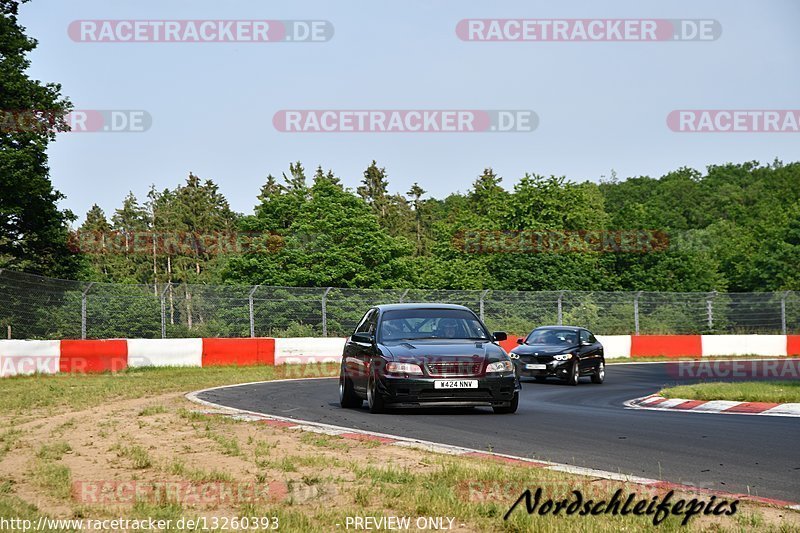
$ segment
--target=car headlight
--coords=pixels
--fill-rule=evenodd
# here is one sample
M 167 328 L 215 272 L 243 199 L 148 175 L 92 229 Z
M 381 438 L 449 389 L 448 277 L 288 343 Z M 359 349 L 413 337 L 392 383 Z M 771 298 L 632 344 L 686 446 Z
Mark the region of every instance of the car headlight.
M 564 361 L 569 360 L 572 356 L 572 354 L 560 354 L 554 356 L 554 360 L 560 361 Z
M 494 362 L 487 365 L 486 372 L 489 373 L 510 372 L 514 372 L 514 364 L 510 361 L 497 361 L 499 362 Z
M 510 352 L 509 355 L 510 358 L 513 359 L 519 359 L 519 354 L 518 354 L 514 352 Z
M 422 375 L 422 370 L 419 365 L 408 363 L 404 363 L 390 362 L 386 364 L 386 369 L 388 372 L 402 374 L 409 374 Z

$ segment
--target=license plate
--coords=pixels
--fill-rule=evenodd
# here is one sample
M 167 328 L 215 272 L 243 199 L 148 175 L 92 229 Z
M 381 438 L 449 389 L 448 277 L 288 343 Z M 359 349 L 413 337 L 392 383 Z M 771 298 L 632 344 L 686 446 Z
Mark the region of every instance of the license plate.
M 546 369 L 546 365 L 544 364 L 526 364 L 524 369 L 531 370 L 542 370 Z
M 434 380 L 434 389 L 451 389 L 474 388 L 478 388 L 478 380 Z

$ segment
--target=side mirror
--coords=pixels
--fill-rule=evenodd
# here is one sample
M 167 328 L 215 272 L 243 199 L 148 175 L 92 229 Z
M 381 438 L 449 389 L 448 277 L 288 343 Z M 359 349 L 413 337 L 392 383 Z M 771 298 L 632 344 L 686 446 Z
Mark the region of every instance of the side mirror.
M 351 336 L 351 340 L 354 342 L 370 344 L 374 343 L 374 336 L 373 334 L 361 332 L 362 333 L 355 333 Z
M 524 338 L 520 337 L 518 337 L 516 342 L 520 345 L 524 344 Z
M 588 346 L 592 345 L 592 343 L 588 341 L 581 341 L 580 345 L 583 346 Z
M 508 337 L 506 332 L 499 331 L 497 332 L 493 332 L 492 336 L 493 336 L 494 340 L 498 342 L 507 340 Z

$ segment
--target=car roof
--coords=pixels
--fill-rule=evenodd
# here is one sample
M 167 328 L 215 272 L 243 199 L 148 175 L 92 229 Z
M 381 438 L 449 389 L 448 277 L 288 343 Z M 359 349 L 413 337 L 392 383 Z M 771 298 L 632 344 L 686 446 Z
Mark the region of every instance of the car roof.
M 534 330 L 547 329 L 555 329 L 573 331 L 580 331 L 586 328 L 574 326 L 566 326 L 550 325 L 548 326 L 541 326 L 534 328 Z
M 454 309 L 471 311 L 466 307 L 461 305 L 453 304 L 429 303 L 422 302 L 422 303 L 385 304 L 373 306 L 381 311 L 412 309 Z

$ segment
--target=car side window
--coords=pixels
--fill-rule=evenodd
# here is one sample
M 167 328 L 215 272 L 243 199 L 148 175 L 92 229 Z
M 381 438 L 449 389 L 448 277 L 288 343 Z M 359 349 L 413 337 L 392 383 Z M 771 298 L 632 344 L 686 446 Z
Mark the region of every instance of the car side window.
M 359 323 L 354 332 L 355 333 L 366 333 L 370 332 L 370 321 L 376 314 L 375 310 L 371 308 L 364 316 Z M 374 326 L 372 330 L 374 332 Z
M 580 339 L 581 343 L 590 341 L 589 336 L 589 332 L 585 330 L 581 330 L 580 333 Z
M 588 338 L 589 342 L 593 343 L 593 344 L 598 342 L 596 338 L 592 333 L 588 333 Z
M 373 311 L 367 320 L 367 328 L 368 326 L 367 332 L 372 334 L 376 334 L 377 326 L 378 313 L 375 309 Z

